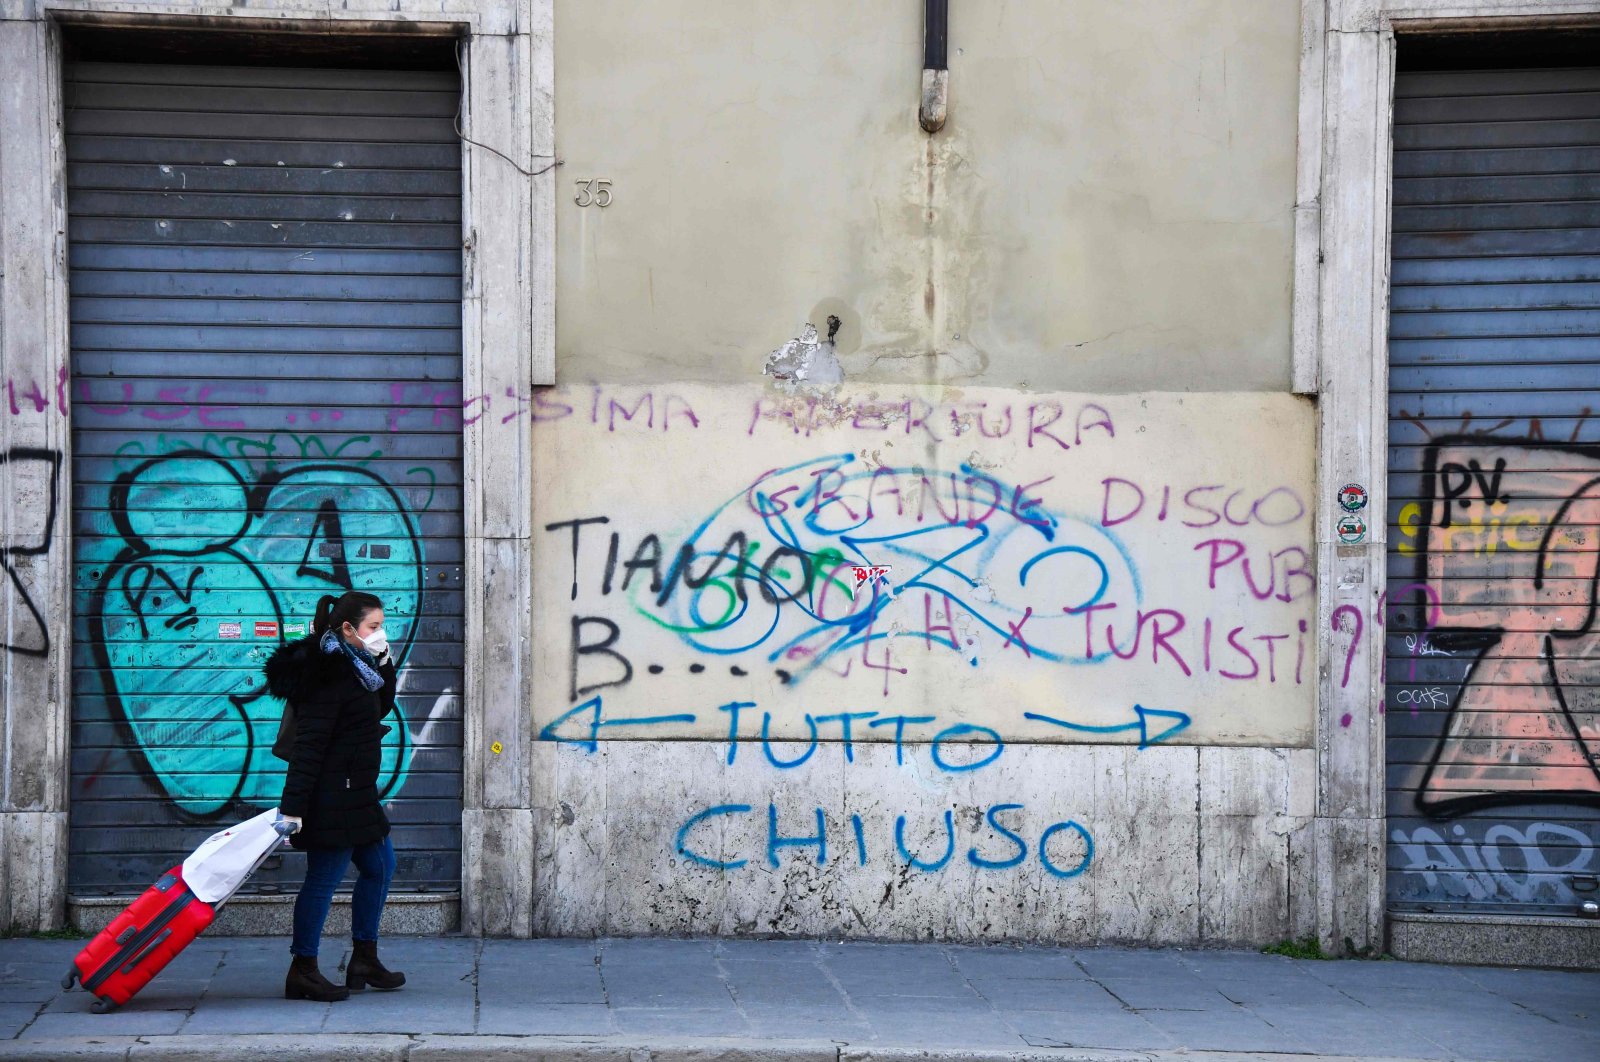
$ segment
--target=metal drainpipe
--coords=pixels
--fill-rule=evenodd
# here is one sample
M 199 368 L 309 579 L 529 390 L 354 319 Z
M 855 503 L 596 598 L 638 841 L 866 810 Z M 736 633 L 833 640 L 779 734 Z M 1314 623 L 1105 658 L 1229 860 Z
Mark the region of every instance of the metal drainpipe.
M 924 0 L 925 12 L 924 58 L 919 119 L 921 127 L 930 134 L 938 132 L 945 124 L 947 113 L 948 83 L 947 46 L 948 32 L 948 0 Z

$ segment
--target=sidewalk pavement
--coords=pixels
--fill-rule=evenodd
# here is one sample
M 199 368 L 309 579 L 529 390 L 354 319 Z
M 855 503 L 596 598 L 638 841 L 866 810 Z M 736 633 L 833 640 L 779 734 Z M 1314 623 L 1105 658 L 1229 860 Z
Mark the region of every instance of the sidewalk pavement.
M 682 1062 L 696 1060 L 1081 1059 L 1251 1059 L 1295 1057 L 1395 1059 L 1600 1060 L 1600 974 L 1365 961 L 1303 961 L 1243 951 L 1150 950 L 733 940 L 489 940 L 429 937 L 385 939 L 382 956 L 410 980 L 401 992 L 361 992 L 336 1005 L 283 1000 L 288 945 L 279 938 L 207 938 L 195 943 L 139 997 L 113 1014 L 92 1015 L 90 994 L 58 986 L 78 942 L 0 939 L 0 1058 L 434 1062 L 497 1059 Z M 348 945 L 328 941 L 323 969 L 338 980 Z

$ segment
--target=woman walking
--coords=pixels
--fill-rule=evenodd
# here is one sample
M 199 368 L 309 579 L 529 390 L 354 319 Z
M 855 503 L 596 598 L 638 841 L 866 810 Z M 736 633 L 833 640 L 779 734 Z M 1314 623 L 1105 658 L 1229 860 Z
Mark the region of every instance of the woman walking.
M 384 613 L 378 597 L 351 590 L 340 597 L 324 596 L 317 604 L 310 637 L 278 647 L 264 666 L 269 693 L 285 700 L 293 714 L 292 738 L 273 750 L 290 763 L 279 810 L 296 828 L 289 843 L 306 853 L 306 876 L 294 907 L 292 961 L 285 985 L 285 998 L 328 1002 L 346 999 L 353 988 L 396 989 L 405 983 L 404 974 L 386 969 L 377 956 L 377 931 L 396 860 L 377 786 L 381 763 L 381 740 L 389 729 L 380 722 L 395 706 L 396 675 L 383 628 Z M 329 981 L 317 968 L 318 946 L 335 891 L 352 861 L 358 872 L 352 903 L 352 955 L 342 987 Z

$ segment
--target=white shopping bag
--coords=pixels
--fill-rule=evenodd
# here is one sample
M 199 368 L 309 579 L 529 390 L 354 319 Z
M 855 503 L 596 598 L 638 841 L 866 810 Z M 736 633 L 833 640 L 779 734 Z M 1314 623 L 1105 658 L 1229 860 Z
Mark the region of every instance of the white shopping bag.
M 209 837 L 182 863 L 183 880 L 198 899 L 213 904 L 226 900 L 242 885 L 263 859 L 279 845 L 281 836 L 273 826 L 279 812 L 274 808 Z

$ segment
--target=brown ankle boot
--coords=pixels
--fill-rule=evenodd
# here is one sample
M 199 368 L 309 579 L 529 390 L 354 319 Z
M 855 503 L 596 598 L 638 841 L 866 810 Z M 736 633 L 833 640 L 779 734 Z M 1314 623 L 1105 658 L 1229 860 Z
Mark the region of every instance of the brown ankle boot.
M 350 993 L 348 989 L 332 983 L 321 974 L 315 957 L 294 956 L 285 982 L 285 998 L 292 1000 L 306 999 L 321 1002 L 333 1002 L 347 999 Z
M 407 982 L 403 973 L 386 969 L 378 958 L 376 941 L 353 941 L 353 952 L 346 968 L 345 984 L 347 989 L 360 990 L 369 986 L 383 990 L 396 990 Z

